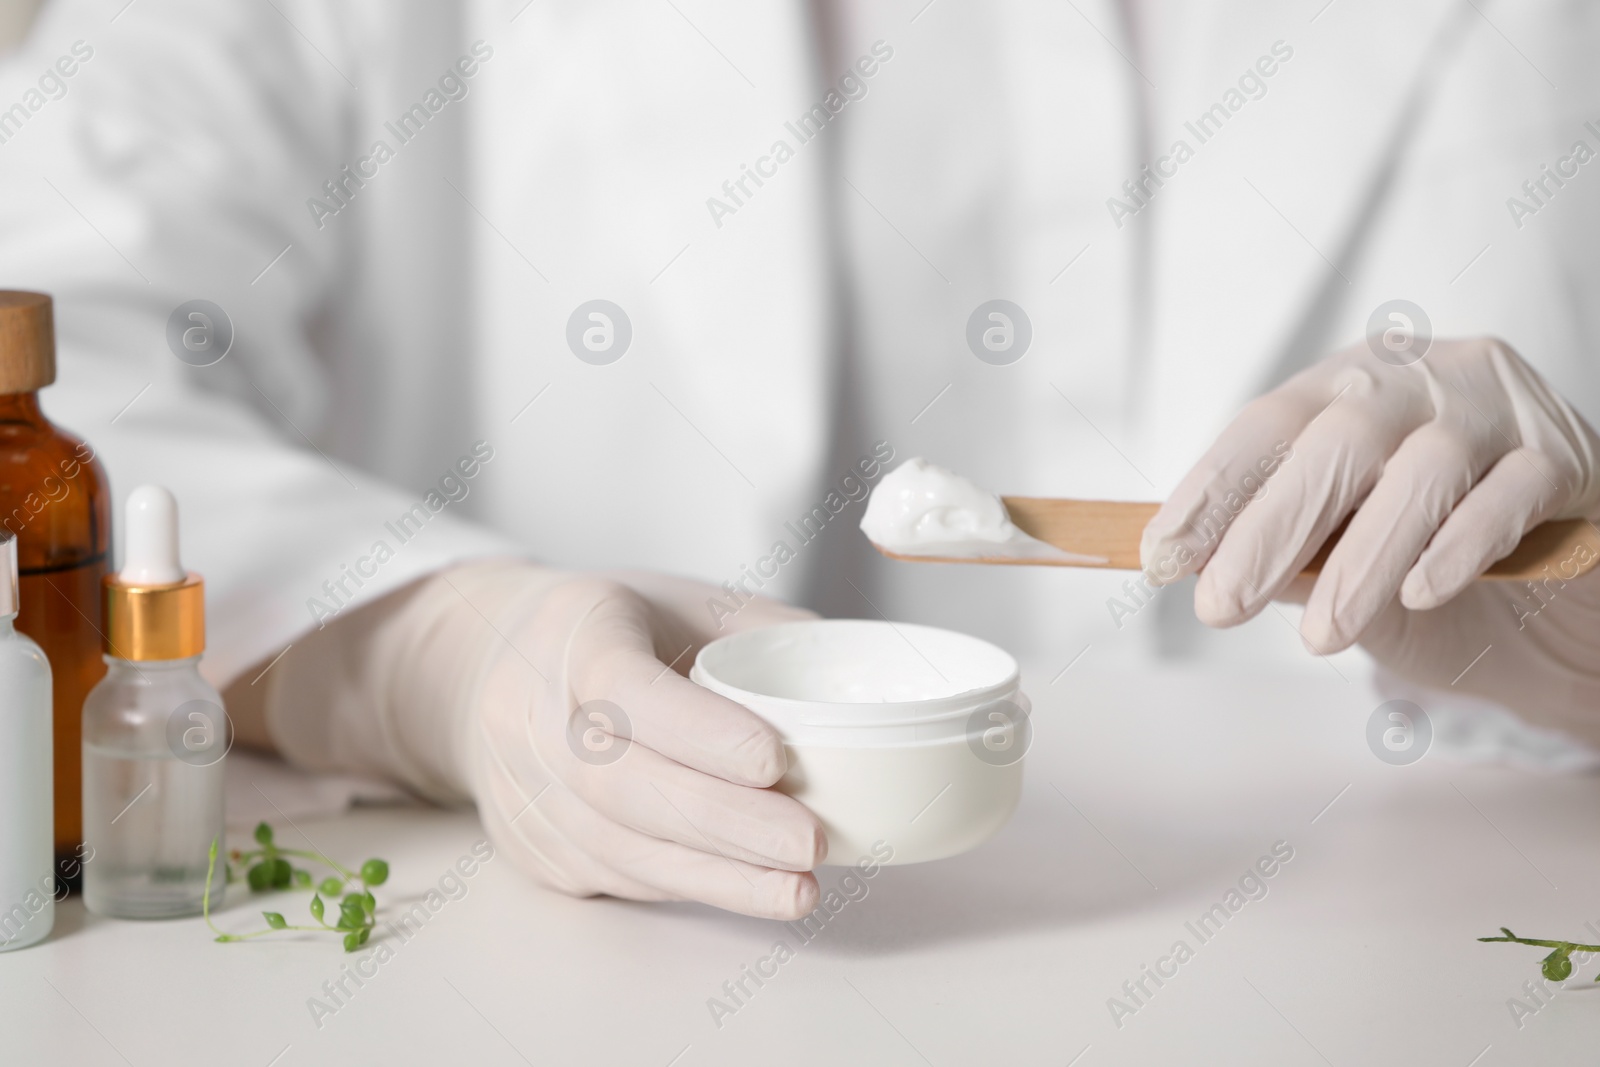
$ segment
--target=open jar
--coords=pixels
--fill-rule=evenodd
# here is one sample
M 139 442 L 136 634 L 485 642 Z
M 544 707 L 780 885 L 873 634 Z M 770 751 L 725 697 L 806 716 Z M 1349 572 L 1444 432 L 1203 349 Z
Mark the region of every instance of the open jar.
M 689 675 L 693 681 L 752 710 L 776 729 L 785 743 L 790 766 L 777 788 L 801 801 L 821 819 L 829 841 L 828 864 L 845 865 L 892 850 L 891 864 L 904 864 L 949 857 L 974 847 L 996 833 L 1016 807 L 1020 795 L 1023 759 L 1032 736 L 1028 701 L 1021 691 L 1016 659 L 992 644 L 961 633 L 919 625 L 863 620 L 805 620 L 732 634 L 702 648 Z

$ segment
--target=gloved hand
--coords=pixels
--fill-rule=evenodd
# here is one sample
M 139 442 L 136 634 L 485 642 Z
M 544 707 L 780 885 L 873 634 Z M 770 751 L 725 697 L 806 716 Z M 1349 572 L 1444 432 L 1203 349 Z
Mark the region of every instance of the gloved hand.
M 1567 729 L 1600 737 L 1600 579 L 1594 574 L 1568 581 L 1584 560 L 1540 583 L 1472 580 L 1515 546 L 1526 531 L 1548 519 L 1594 517 L 1600 509 L 1600 439 L 1565 401 L 1503 341 L 1436 341 L 1421 361 L 1399 367 L 1380 360 L 1363 343 L 1337 353 L 1248 405 L 1184 479 L 1145 529 L 1141 547 L 1144 569 L 1158 585 L 1200 571 L 1194 606 L 1201 620 L 1216 627 L 1243 623 L 1279 596 L 1305 603 L 1300 634 L 1310 650 L 1325 655 L 1359 642 L 1396 673 L 1424 684 L 1470 690 Z M 1346 516 L 1350 523 L 1314 582 L 1295 577 Z M 1485 659 L 1461 675 L 1481 652 Z
M 301 766 L 383 774 L 443 803 L 473 798 L 493 842 L 539 882 L 565 893 L 649 900 L 696 900 L 758 917 L 794 919 L 816 908 L 819 887 L 810 871 L 827 849 L 823 826 L 801 803 L 769 788 L 787 768 L 778 735 L 753 713 L 688 681 L 684 676 L 701 646 L 723 633 L 806 616 L 771 600 L 750 601 L 719 630 L 706 603 L 722 592 L 698 583 L 653 575 L 577 576 L 519 562 L 491 562 L 453 568 L 336 621 L 305 639 L 269 674 L 265 719 L 276 747 Z

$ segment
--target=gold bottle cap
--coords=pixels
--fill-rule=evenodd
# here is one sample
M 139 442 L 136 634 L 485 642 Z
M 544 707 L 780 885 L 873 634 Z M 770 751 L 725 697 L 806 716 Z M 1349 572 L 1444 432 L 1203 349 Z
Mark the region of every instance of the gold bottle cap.
M 119 659 L 139 661 L 184 659 L 202 654 L 205 648 L 204 583 L 198 574 L 189 572 L 185 581 L 161 585 L 134 585 L 121 582 L 115 574 L 103 578 L 104 650 Z
M 0 289 L 0 394 L 28 393 L 52 384 L 56 378 L 52 299 L 48 294 Z

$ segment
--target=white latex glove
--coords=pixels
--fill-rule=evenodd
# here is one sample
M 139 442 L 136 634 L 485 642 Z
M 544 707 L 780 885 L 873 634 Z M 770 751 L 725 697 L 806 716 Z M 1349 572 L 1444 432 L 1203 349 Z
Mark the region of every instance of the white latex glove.
M 561 573 L 521 562 L 491 562 L 451 569 L 334 622 L 300 642 L 269 675 L 266 721 L 278 750 L 301 765 L 385 775 L 443 803 L 474 798 L 493 843 L 541 883 L 571 895 L 605 894 L 640 900 L 696 900 L 757 917 L 796 918 L 815 909 L 819 889 L 810 869 L 823 858 L 827 841 L 820 822 L 801 803 L 769 788 L 787 769 L 778 735 L 752 712 L 683 678 L 701 646 L 723 633 L 806 616 L 774 601 L 751 601 L 718 631 L 706 603 L 721 592 L 703 584 L 653 575 L 586 576 Z
M 1248 405 L 1182 482 L 1145 529 L 1141 549 L 1145 572 L 1159 585 L 1197 571 L 1196 615 L 1212 626 L 1238 625 L 1279 597 L 1305 602 L 1300 632 L 1309 649 L 1325 655 L 1359 642 L 1391 670 L 1428 685 L 1449 686 L 1485 648 L 1494 647 L 1457 685 L 1594 738 L 1600 725 L 1600 659 L 1600 583 L 1594 574 L 1569 582 L 1554 570 L 1550 582 L 1473 582 L 1476 576 L 1516 546 L 1525 531 L 1548 519 L 1592 517 L 1600 510 L 1599 439 L 1571 407 L 1502 341 L 1436 341 L 1421 361 L 1400 367 L 1381 361 L 1362 343 L 1337 353 Z M 1295 576 L 1346 517 L 1351 521 L 1314 583 Z

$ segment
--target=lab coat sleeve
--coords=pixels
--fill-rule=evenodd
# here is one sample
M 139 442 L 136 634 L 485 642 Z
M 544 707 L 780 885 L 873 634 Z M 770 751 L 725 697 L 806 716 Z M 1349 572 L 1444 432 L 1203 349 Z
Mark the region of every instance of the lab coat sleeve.
M 59 381 L 42 395 L 47 414 L 90 443 L 108 469 L 117 502 L 145 481 L 168 485 L 180 500 L 184 562 L 208 579 L 208 676 L 220 685 L 274 656 L 319 622 L 458 560 L 517 552 L 517 546 L 454 515 L 446 494 L 387 486 L 318 446 L 324 429 L 337 419 L 330 361 L 313 340 L 353 269 L 350 228 L 318 227 L 308 204 L 352 160 L 351 101 L 365 61 L 377 62 L 360 7 L 318 3 L 216 3 L 212 0 L 142 0 L 136 5 L 57 0 L 47 7 L 26 44 L 0 63 L 0 168 L 0 287 L 48 291 L 56 297 Z M 177 358 L 168 340 L 168 321 L 178 306 L 199 298 L 224 308 L 233 330 L 232 348 L 214 365 L 197 367 Z

